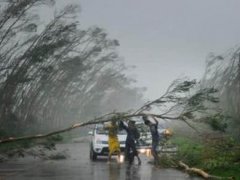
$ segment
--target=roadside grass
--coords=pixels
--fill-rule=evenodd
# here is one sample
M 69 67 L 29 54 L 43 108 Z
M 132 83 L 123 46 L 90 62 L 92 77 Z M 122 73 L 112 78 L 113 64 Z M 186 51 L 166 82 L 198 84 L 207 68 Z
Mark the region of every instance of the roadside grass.
M 199 166 L 201 163 L 201 159 L 203 152 L 204 147 L 203 146 L 201 143 L 195 140 L 187 138 L 176 137 L 172 139 L 172 142 L 174 145 L 175 143 L 178 148 L 176 159 L 176 160 L 185 162 L 186 163 L 190 166 Z
M 236 180 L 240 180 L 240 163 L 236 163 L 238 164 L 232 164 L 231 167 L 223 168 L 216 168 L 211 170 L 210 173 L 216 175 L 224 177 L 231 177 L 231 176 L 235 177 Z
M 206 139 L 199 140 L 185 137 L 176 137 L 171 138 L 171 143 L 176 145 L 178 149 L 177 153 L 173 156 L 162 156 L 160 163 L 165 166 L 172 166 L 180 161 L 182 161 L 191 167 L 199 168 L 213 175 L 225 177 L 234 177 L 240 180 L 240 145 L 230 137 L 225 137 L 225 136 L 218 138 L 213 138 L 209 137 Z
M 0 153 L 7 153 L 13 150 L 22 149 L 26 149 L 31 147 L 35 145 L 35 142 L 31 140 L 23 140 L 19 142 L 12 142 L 4 144 L 0 144 Z

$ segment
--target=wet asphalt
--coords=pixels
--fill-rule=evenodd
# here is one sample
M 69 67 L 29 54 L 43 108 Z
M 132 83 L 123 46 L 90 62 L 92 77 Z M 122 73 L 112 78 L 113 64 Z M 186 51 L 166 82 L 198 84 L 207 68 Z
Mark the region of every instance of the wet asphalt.
M 58 150 L 62 151 L 66 151 L 70 156 L 66 159 L 60 160 L 44 160 L 36 159 L 28 157 L 5 163 L 0 163 L 0 180 L 157 180 L 197 180 L 200 178 L 191 177 L 187 174 L 177 170 L 173 169 L 160 169 L 155 167 L 148 162 L 152 159 L 141 154 L 142 164 L 137 166 L 137 159 L 134 165 L 129 166 L 127 163 L 118 164 L 114 158 L 111 164 L 107 164 L 107 157 L 102 157 L 95 161 L 94 162 L 89 159 L 89 144 L 85 142 L 86 143 L 81 143 L 61 144 L 57 146 Z

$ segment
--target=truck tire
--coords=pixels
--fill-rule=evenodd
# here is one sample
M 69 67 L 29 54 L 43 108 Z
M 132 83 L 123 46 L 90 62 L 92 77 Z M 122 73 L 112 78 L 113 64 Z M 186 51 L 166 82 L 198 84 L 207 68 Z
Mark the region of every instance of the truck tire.
M 90 158 L 93 162 L 94 161 L 97 159 L 97 155 L 94 151 L 92 146 L 91 145 L 90 152 Z

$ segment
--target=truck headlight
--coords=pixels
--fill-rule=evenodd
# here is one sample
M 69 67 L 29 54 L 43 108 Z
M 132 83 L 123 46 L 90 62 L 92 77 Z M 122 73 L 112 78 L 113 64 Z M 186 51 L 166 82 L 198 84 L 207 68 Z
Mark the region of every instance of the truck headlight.
M 146 149 L 139 149 L 139 152 L 143 154 L 144 153 L 146 152 Z

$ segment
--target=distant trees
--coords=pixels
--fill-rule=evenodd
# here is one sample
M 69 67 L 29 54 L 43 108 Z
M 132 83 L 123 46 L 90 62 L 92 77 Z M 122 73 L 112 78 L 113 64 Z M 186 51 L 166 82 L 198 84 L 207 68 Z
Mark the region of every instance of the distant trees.
M 119 44 L 117 40 L 108 38 L 107 34 L 103 29 L 96 27 L 91 27 L 87 29 L 81 29 L 79 24 L 75 17 L 78 10 L 77 5 L 69 5 L 59 12 L 50 20 L 46 26 L 41 25 L 39 16 L 33 9 L 46 6 L 54 6 L 54 0 L 7 0 L 1 4 L 0 19 L 0 122 L 1 132 L 9 132 L 10 128 L 13 135 L 35 129 L 58 128 L 64 125 L 77 121 L 82 117 L 95 116 L 100 114 L 106 98 L 112 94 L 108 92 L 122 93 L 121 97 L 128 96 L 126 103 L 130 105 L 135 105 L 141 102 L 142 94 L 142 89 L 138 89 L 130 88 L 131 80 L 122 73 L 126 68 L 123 62 L 115 50 Z

